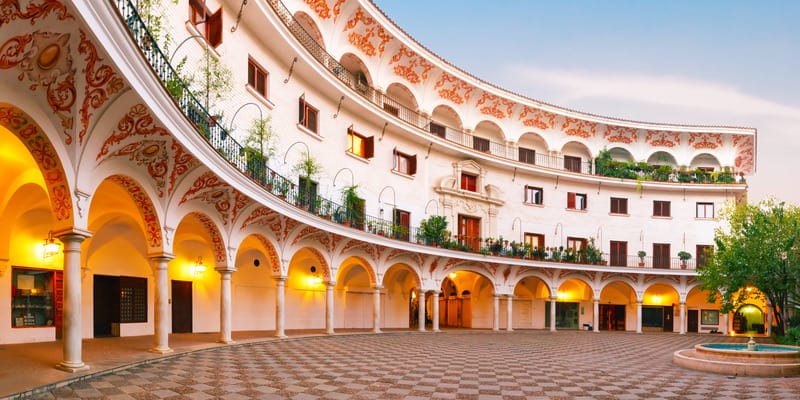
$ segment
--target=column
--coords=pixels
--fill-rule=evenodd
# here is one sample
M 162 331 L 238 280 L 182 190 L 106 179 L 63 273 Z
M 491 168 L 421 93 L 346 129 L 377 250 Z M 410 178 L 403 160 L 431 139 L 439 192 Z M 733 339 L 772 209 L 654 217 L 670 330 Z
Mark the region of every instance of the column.
M 149 350 L 151 352 L 163 354 L 174 351 L 168 346 L 169 322 L 169 302 L 168 279 L 168 264 L 175 256 L 171 254 L 164 254 L 150 259 L 153 264 L 156 290 L 155 289 L 154 332 L 154 347 Z
M 555 333 L 556 329 L 556 303 L 557 297 L 555 296 L 551 296 L 550 301 L 550 331 Z
M 512 319 L 513 304 L 512 299 L 513 301 L 513 295 L 508 295 L 507 298 L 507 326 L 506 330 L 509 332 L 513 330 L 512 326 L 512 322 L 513 318 Z
M 766 333 L 767 337 L 771 337 L 771 329 L 773 318 L 773 309 L 770 302 L 768 300 L 766 303 L 766 314 L 767 312 L 766 320 L 765 335 Z
M 636 332 L 641 334 L 642 332 L 642 301 L 638 300 L 637 301 L 637 328 Z
M 231 335 L 231 318 L 232 314 L 231 295 L 231 276 L 234 271 L 227 269 L 220 269 L 219 272 L 221 279 L 220 313 L 220 337 L 218 342 L 227 344 L 233 342 Z
M 276 310 L 275 319 L 276 331 L 275 336 L 279 338 L 286 338 L 285 329 L 285 283 L 288 277 L 282 276 L 275 279 L 277 284 L 276 299 Z
M 439 325 L 439 317 L 440 313 L 439 308 L 439 291 L 434 291 L 432 301 L 433 308 L 432 317 L 432 326 L 434 332 L 440 332 Z
M 380 326 L 380 307 L 381 285 L 376 285 L 375 289 L 373 301 L 373 333 L 381 333 Z
M 685 335 L 686 331 L 686 306 L 685 301 L 681 301 L 680 304 L 680 325 L 679 334 L 684 335 Z
M 82 362 L 82 331 L 81 327 L 82 317 L 81 269 L 80 264 L 81 251 L 80 246 L 85 239 L 92 235 L 84 230 L 80 232 L 68 231 L 62 235 L 58 236 L 64 245 L 63 270 L 64 289 L 63 298 L 63 360 L 55 368 L 69 372 L 77 372 L 90 368 Z
M 723 321 L 724 329 L 723 333 L 724 335 L 728 335 L 730 331 L 729 320 L 729 313 L 724 313 L 723 316 Z
M 595 333 L 599 333 L 599 304 L 600 300 L 598 299 L 594 299 L 593 304 L 593 330 Z
M 335 333 L 334 330 L 334 288 L 335 282 L 329 281 L 326 285 L 326 334 L 331 335 Z
M 498 294 L 494 294 L 493 303 L 493 331 L 499 331 L 499 300 L 500 296 Z
M 426 311 L 425 296 L 425 292 L 420 288 L 418 299 L 419 299 L 418 316 L 418 325 L 419 325 L 418 329 L 421 333 L 425 331 L 425 315 Z

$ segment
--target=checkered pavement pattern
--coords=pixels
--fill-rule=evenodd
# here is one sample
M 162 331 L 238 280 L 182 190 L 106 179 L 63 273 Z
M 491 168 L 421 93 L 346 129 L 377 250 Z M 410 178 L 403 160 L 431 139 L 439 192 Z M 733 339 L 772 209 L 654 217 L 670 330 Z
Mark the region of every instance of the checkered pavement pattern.
M 440 333 L 396 333 L 373 335 L 341 335 L 312 337 L 220 347 L 172 357 L 95 377 L 37 395 L 37 399 L 278 399 L 678 399 L 800 399 L 800 377 L 776 378 L 734 377 L 688 370 L 671 364 L 674 350 L 691 348 L 696 343 L 743 341 L 748 339 L 709 335 L 598 333 L 579 331 L 525 331 L 503 332 L 477 331 L 448 331 Z

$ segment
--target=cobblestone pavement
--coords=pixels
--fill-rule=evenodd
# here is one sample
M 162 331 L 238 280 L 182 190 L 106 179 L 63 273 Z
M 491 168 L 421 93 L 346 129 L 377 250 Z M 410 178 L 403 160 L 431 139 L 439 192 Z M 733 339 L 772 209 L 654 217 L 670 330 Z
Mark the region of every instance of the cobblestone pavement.
M 782 378 L 732 377 L 683 369 L 672 364 L 672 352 L 705 342 L 742 341 L 742 339 L 710 335 L 653 334 L 523 331 L 493 333 L 485 331 L 451 331 L 435 334 L 398 333 L 375 335 L 350 335 L 313 337 L 221 347 L 170 358 L 87 379 L 34 397 L 42 399 L 213 399 L 525 399 L 800 399 L 800 377 Z

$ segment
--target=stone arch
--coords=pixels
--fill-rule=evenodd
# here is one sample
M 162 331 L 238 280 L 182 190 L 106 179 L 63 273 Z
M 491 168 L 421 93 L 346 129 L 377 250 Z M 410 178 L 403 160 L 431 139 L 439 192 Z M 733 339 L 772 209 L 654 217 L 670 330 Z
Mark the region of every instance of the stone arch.
M 663 280 L 655 280 L 649 284 L 643 292 L 642 301 L 642 324 L 643 330 L 673 332 L 677 331 L 680 327 L 680 320 L 674 316 L 679 313 L 680 296 L 678 291 L 671 282 Z
M 493 303 L 497 290 L 495 282 L 485 269 L 484 265 L 471 262 L 464 262 L 439 271 L 439 279 L 434 278 L 438 282 L 444 282 L 446 278 L 452 280 L 457 290 L 457 297 L 447 299 L 451 304 L 446 303 L 444 308 L 440 298 L 439 316 L 432 315 L 432 307 L 427 310 L 428 314 L 433 318 L 439 318 L 441 326 L 447 326 L 471 328 L 492 328 L 494 317 Z M 432 296 L 425 300 L 431 300 Z
M 447 128 L 454 129 L 459 131 L 463 131 L 463 122 L 461 117 L 455 109 L 445 104 L 440 104 L 434 108 L 431 114 L 431 124 L 428 128 L 429 131 L 443 138 L 447 138 Z
M 323 37 L 319 28 L 317 24 L 312 16 L 302 11 L 297 11 L 294 15 L 294 19 L 298 22 L 305 32 L 324 49 L 326 49 L 326 46 Z
M 159 214 L 151 200 L 151 193 L 148 193 L 144 187 L 135 180 L 125 175 L 115 175 L 108 178 L 108 180 L 115 183 L 125 190 L 131 198 L 138 210 L 142 220 L 144 234 L 149 248 L 149 252 L 164 251 L 162 229 L 160 225 L 160 221 Z
M 697 168 L 701 168 L 705 169 L 710 168 L 715 171 L 721 171 L 721 164 L 717 158 L 713 155 L 708 153 L 699 153 L 694 156 L 691 161 L 689 167 L 693 170 Z
M 605 283 L 599 291 L 598 326 L 598 330 L 616 330 L 631 331 L 636 329 L 637 305 L 637 295 L 635 289 L 635 284 L 631 281 L 622 277 L 614 277 Z
M 407 112 L 402 111 L 405 109 L 415 112 L 418 108 L 418 101 L 412 90 L 403 84 L 395 82 L 390 84 L 385 91 L 386 96 L 383 96 L 383 106 L 384 110 L 394 115 L 398 116 L 402 114 L 408 117 Z
M 530 131 L 522 134 L 519 138 L 517 142 L 518 147 L 535 151 L 535 154 L 545 156 L 550 152 L 550 146 L 547 140 L 544 136 L 536 132 Z M 536 162 L 537 165 L 542 163 Z M 539 155 L 535 158 L 541 157 Z
M 650 155 L 647 159 L 647 163 L 653 165 L 668 165 L 674 168 L 678 166 L 677 162 L 675 158 L 672 154 L 665 151 L 656 151 Z
M 190 218 L 194 218 L 204 227 L 205 231 L 209 236 L 211 248 L 212 252 L 213 252 L 215 265 L 220 266 L 226 266 L 227 254 L 226 247 L 219 229 L 217 225 L 205 214 L 198 212 L 191 212 L 185 217 Z
M 360 256 L 350 256 L 345 258 L 337 269 L 336 283 L 339 284 L 340 278 L 344 277 L 349 272 L 345 270 L 358 266 L 362 267 L 366 273 L 369 281 L 369 285 L 373 287 L 377 285 L 377 279 L 375 275 L 375 272 L 370 263 L 364 258 Z
M 64 170 L 59 152 L 49 138 L 31 116 L 15 106 L 0 102 L 0 124 L 14 134 L 21 141 L 33 158 L 44 178 L 44 185 L 48 194 L 50 205 L 59 227 L 71 227 L 75 225 L 73 204 L 71 196 L 70 184 Z
M 501 127 L 495 122 L 487 120 L 483 120 L 476 125 L 473 131 L 473 137 L 481 138 L 490 142 L 488 149 L 479 148 L 479 146 L 474 140 L 472 144 L 474 149 L 500 155 L 505 157 L 505 148 L 506 136 Z
M 274 244 L 264 235 L 256 232 L 256 234 L 249 235 L 257 240 L 261 246 L 267 258 L 268 266 L 273 276 L 282 276 L 286 271 L 282 271 L 281 259 L 280 258 Z
M 561 149 L 562 157 L 564 158 L 563 165 L 559 166 L 571 171 L 576 172 L 588 173 L 591 169 L 592 152 L 586 144 L 575 141 L 569 141 L 564 144 Z M 573 157 L 579 159 L 579 163 L 576 161 L 569 161 L 574 160 Z
M 407 328 L 411 326 L 412 307 L 413 301 L 410 293 L 421 286 L 421 280 L 417 271 L 407 263 L 400 261 L 391 265 L 384 274 L 381 284 L 386 297 L 380 301 L 385 310 L 385 317 L 382 318 L 385 328 Z M 414 324 L 418 321 L 414 319 Z
M 593 312 L 588 312 L 580 313 L 580 309 L 589 310 L 593 310 L 593 305 L 594 291 L 590 283 L 585 280 L 585 278 L 576 274 L 570 274 L 561 279 L 555 293 L 556 309 L 556 323 L 555 325 L 557 329 L 580 329 L 583 325 L 593 325 Z M 549 320 L 550 313 L 546 313 L 546 320 Z M 552 295 L 550 301 L 552 301 Z
M 713 303 L 708 301 L 708 292 L 703 290 L 699 281 L 687 288 L 685 303 L 687 319 L 687 332 L 697 333 L 702 332 L 709 332 L 715 330 L 718 332 L 727 332 L 727 328 L 723 314 L 719 311 L 721 307 L 721 293 L 717 290 L 718 295 Z M 716 323 L 710 323 L 716 318 Z M 693 317 L 697 319 L 692 321 Z
M 608 149 L 608 150 L 612 160 L 622 162 L 631 162 L 635 160 L 632 153 L 628 147 L 623 145 L 617 145 Z
M 548 277 L 543 274 L 538 270 L 530 270 L 521 275 L 513 284 L 512 288 L 513 298 L 513 328 L 518 329 L 543 329 L 547 328 L 543 314 L 545 312 L 549 313 L 549 309 L 545 305 L 551 296 L 552 290 L 548 282 Z
M 369 87 L 373 85 L 373 77 L 368 68 L 361 58 L 351 52 L 347 52 L 342 55 L 339 62 L 355 79 L 355 82 L 357 89 L 364 91 Z
M 275 329 L 275 319 L 273 313 L 264 312 L 264 310 L 276 310 L 276 298 L 277 284 L 274 278 L 280 276 L 280 268 L 279 261 L 272 243 L 263 235 L 259 233 L 252 233 L 243 238 L 238 244 L 235 259 L 236 272 L 231 275 L 231 283 L 235 289 L 232 293 L 232 324 L 233 330 L 270 330 Z

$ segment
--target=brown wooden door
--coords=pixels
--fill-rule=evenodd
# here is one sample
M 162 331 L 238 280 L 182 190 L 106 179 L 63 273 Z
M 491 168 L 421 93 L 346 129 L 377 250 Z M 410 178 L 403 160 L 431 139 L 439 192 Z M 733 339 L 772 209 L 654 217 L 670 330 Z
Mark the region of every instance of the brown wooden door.
M 470 246 L 474 252 L 480 251 L 480 242 L 478 239 L 480 236 L 480 219 L 478 218 L 461 215 L 459 215 L 459 224 L 458 228 L 459 242 L 460 244 Z
M 56 339 L 61 339 L 63 336 L 63 271 L 54 271 L 54 321 L 56 332 Z
M 699 331 L 698 320 L 698 310 L 688 310 L 687 323 L 687 331 L 696 333 Z
M 666 332 L 672 332 L 674 327 L 673 322 L 673 306 L 664 306 L 663 313 L 663 330 Z
M 115 333 L 111 325 L 120 323 L 120 294 L 119 277 L 114 276 L 94 275 L 93 298 L 94 305 L 93 312 L 93 336 L 96 338 L 114 336 Z
M 621 241 L 610 241 L 610 266 L 627 266 L 627 242 Z
M 192 333 L 192 281 L 182 281 L 172 280 L 172 333 Z

